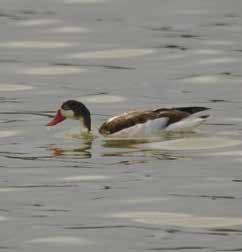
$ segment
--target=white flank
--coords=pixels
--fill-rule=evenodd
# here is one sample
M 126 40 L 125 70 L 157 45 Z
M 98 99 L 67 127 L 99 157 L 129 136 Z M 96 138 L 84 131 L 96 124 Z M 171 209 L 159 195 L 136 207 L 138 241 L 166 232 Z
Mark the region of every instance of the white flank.
M 191 131 L 195 128 L 202 124 L 203 123 L 208 119 L 206 118 L 192 118 L 188 117 L 187 119 L 184 119 L 175 123 L 169 125 L 165 130 L 168 131 L 183 132 L 187 132 Z
M 112 135 L 112 136 L 119 137 L 134 137 L 147 136 L 151 136 L 157 134 L 159 134 L 161 130 L 165 128 L 167 124 L 168 120 L 168 118 L 164 118 L 166 117 L 157 119 L 153 120 L 150 120 L 145 123 L 139 124 L 136 125 L 122 130 L 113 134 Z

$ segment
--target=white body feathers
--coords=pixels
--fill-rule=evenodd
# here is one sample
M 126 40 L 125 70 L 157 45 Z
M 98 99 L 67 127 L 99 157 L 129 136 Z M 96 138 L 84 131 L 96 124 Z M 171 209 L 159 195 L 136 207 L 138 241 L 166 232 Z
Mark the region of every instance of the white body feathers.
M 199 117 L 195 118 L 192 116 L 189 117 L 175 123 L 171 124 L 167 126 L 169 119 L 165 117 L 156 119 L 154 120 L 150 120 L 145 123 L 138 124 L 125 129 L 119 131 L 110 135 L 110 136 L 119 137 L 147 137 L 157 135 L 165 131 L 168 132 L 187 132 L 191 131 L 207 120 L 207 118 L 203 118 Z

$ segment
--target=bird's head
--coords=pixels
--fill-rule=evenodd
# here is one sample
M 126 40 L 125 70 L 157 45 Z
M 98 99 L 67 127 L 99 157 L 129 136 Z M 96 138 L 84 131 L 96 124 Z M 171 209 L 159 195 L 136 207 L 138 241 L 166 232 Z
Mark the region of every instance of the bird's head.
M 85 128 L 89 131 L 91 130 L 91 125 L 90 112 L 84 104 L 78 101 L 74 100 L 68 100 L 62 103 L 62 104 L 57 111 L 55 117 L 46 125 L 49 126 L 53 126 L 57 124 L 58 124 L 66 119 L 69 119 L 80 120 Z

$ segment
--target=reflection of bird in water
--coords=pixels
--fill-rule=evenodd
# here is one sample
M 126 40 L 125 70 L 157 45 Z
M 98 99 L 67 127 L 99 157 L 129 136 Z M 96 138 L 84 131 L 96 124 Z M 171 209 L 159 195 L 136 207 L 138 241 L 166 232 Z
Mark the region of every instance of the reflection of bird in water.
M 148 136 L 158 134 L 163 130 L 168 132 L 175 131 L 190 131 L 205 121 L 210 116 L 206 115 L 200 115 L 194 118 L 193 114 L 210 109 L 205 107 L 177 107 L 175 108 L 161 108 L 153 110 L 137 111 L 130 111 L 113 117 L 104 122 L 99 129 L 99 132 L 103 135 L 107 136 L 124 137 Z M 81 131 L 89 133 L 91 130 L 91 118 L 90 111 L 86 107 L 86 106 L 78 101 L 73 100 L 65 101 L 58 110 L 53 120 L 52 120 L 46 125 L 51 126 L 55 125 L 68 118 L 72 119 L 79 120 L 81 124 Z
M 58 147 L 51 145 L 49 147 L 50 152 L 51 150 L 52 155 L 56 157 L 61 156 L 69 156 L 81 158 L 85 159 L 87 158 L 91 158 L 91 150 L 92 142 L 93 138 L 91 137 L 87 138 L 85 140 L 79 148 L 67 149 L 62 149 Z

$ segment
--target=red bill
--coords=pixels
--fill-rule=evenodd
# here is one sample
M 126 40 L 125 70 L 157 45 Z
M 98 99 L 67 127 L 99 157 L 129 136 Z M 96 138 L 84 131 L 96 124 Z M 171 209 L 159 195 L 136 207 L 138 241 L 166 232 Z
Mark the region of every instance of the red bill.
M 48 126 L 53 126 L 61 122 L 66 119 L 63 115 L 62 115 L 60 110 L 58 110 L 55 116 L 47 125 Z

